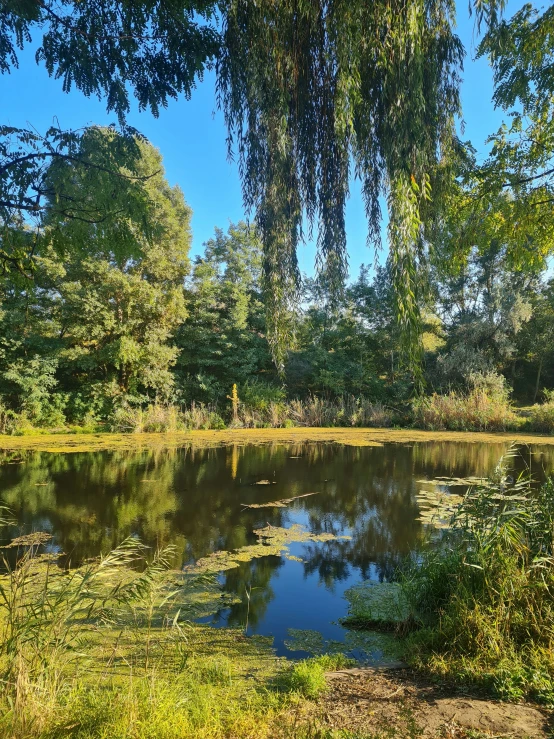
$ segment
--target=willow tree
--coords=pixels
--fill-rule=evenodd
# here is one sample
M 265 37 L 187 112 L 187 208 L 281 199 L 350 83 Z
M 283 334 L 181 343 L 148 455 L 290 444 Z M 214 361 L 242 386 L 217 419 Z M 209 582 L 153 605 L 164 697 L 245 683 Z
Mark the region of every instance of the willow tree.
M 380 244 L 380 196 L 386 197 L 389 216 L 388 236 L 400 323 L 413 367 L 419 365 L 418 262 L 423 255 L 422 205 L 429 196 L 429 179 L 436 162 L 447 150 L 454 131 L 454 118 L 459 111 L 459 75 L 464 49 L 453 31 L 455 0 L 174 0 L 165 3 L 160 0 L 5 0 L 0 5 L 0 72 L 16 64 L 16 47 L 29 42 L 35 29 L 44 36 L 36 54 L 52 75 L 61 78 L 67 92 L 74 84 L 87 95 L 103 95 L 122 123 L 129 108 L 129 90 L 134 92 L 141 108 L 148 108 L 155 114 L 172 97 L 189 94 L 206 67 L 216 60 L 218 95 L 227 121 L 230 153 L 237 154 L 247 210 L 253 212 L 263 239 L 268 316 L 275 356 L 281 364 L 287 337 L 287 317 L 296 297 L 299 279 L 296 250 L 305 233 L 317 228 L 319 276 L 336 295 L 347 273 L 345 210 L 352 170 L 361 178 L 368 219 L 370 242 Z M 492 26 L 503 0 L 474 0 L 479 16 Z
M 345 213 L 352 171 L 361 179 L 371 243 L 381 244 L 381 195 L 386 198 L 389 218 L 388 237 L 399 318 L 413 367 L 420 361 L 417 265 L 423 250 L 420 208 L 422 200 L 429 197 L 429 177 L 436 163 L 450 145 L 454 132 L 454 120 L 460 109 L 459 76 L 464 50 L 453 29 L 455 7 L 452 0 L 337 0 L 325 3 L 320 0 L 259 0 L 229 0 L 224 6 L 223 46 L 218 69 L 218 90 L 229 133 L 229 150 L 237 152 L 246 208 L 255 211 L 265 250 L 265 281 L 274 348 L 281 362 L 289 309 L 296 301 L 298 280 L 297 247 L 304 235 L 304 222 L 309 234 L 316 226 L 319 277 L 338 293 L 348 272 Z

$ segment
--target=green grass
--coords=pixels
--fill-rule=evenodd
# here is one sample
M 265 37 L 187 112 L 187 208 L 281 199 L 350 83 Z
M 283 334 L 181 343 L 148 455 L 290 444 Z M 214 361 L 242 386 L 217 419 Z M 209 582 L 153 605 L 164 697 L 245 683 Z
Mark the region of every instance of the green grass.
M 288 671 L 279 676 L 277 686 L 286 692 L 292 692 L 309 699 L 315 699 L 326 690 L 327 686 L 325 676 L 326 672 L 342 669 L 353 665 L 354 661 L 340 654 L 327 654 L 294 663 Z
M 221 592 L 209 574 L 172 572 L 170 548 L 148 557 L 141 544 L 131 539 L 103 558 L 68 573 L 58 567 L 54 556 L 40 554 L 41 544 L 48 543 L 48 534 L 34 534 L 14 540 L 12 550 L 19 552 L 15 566 L 6 557 L 0 583 L 0 736 L 14 739 L 214 739 L 233 737 L 260 739 L 274 735 L 274 726 L 286 726 L 286 710 L 301 700 L 317 698 L 326 688 L 325 672 L 350 664 L 342 655 L 325 656 L 296 663 L 275 656 L 270 639 L 258 636 L 246 638 L 242 630 L 213 628 L 193 623 L 190 619 L 222 606 Z

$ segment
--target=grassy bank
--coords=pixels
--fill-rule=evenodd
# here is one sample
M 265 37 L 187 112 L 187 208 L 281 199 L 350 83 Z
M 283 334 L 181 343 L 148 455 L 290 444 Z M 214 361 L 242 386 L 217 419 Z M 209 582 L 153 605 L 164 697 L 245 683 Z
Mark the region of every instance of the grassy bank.
M 420 737 L 482 739 L 489 735 L 470 728 L 485 717 L 495 736 L 524 736 L 512 730 L 509 712 L 487 702 L 472 706 L 442 690 L 436 690 L 407 671 L 391 673 L 351 671 L 352 662 L 339 653 L 293 662 L 275 657 L 269 638 L 247 637 L 239 629 L 216 629 L 190 622 L 191 617 L 210 611 L 221 594 L 213 581 L 172 572 L 167 565 L 168 551 L 160 552 L 146 564 L 139 544 L 128 542 L 102 559 L 68 573 L 59 569 L 54 558 L 38 554 L 37 546 L 45 535 L 17 540 L 10 549 L 20 551 L 16 566 L 9 567 L 0 578 L 0 736 L 12 739 L 413 739 Z M 524 707 L 522 725 L 540 737 L 546 716 Z M 444 711 L 465 712 L 462 723 L 450 721 Z
M 154 403 L 144 407 L 125 406 L 117 408 L 108 418 L 75 425 L 67 424 L 61 416 L 57 425 L 48 422 L 34 423 L 24 415 L 0 413 L 0 431 L 3 435 L 22 436 L 44 433 L 66 433 L 85 434 L 106 433 L 125 434 L 178 433 L 210 430 L 215 431 L 239 429 L 344 428 L 415 428 L 434 431 L 469 431 L 543 433 L 554 434 L 554 401 L 548 396 L 546 402 L 522 409 L 515 408 L 511 403 L 504 387 L 497 391 L 482 387 L 476 387 L 465 393 L 453 391 L 446 394 L 435 394 L 416 398 L 410 402 L 402 402 L 394 407 L 359 397 L 325 399 L 313 396 L 304 400 L 277 401 L 244 401 L 231 395 L 231 406 L 193 404 L 187 407 Z
M 413 666 L 441 680 L 472 687 L 506 700 L 531 700 L 554 706 L 554 480 L 550 479 L 539 490 L 533 489 L 529 479 L 512 480 L 502 463 L 494 479 L 469 491 L 454 514 L 449 531 L 438 548 L 425 554 L 404 573 L 403 592 L 409 607 L 408 628 L 411 632 L 406 641 L 406 655 Z M 438 497 L 438 509 L 443 503 Z
M 185 574 L 170 570 L 170 548 L 148 557 L 139 543 L 129 540 L 108 555 L 69 572 L 59 567 L 56 556 L 42 553 L 49 535 L 34 533 L 12 541 L 5 549 L 0 591 L 0 736 L 15 739 L 50 739 L 66 737 L 77 739 L 171 739 L 275 736 L 274 726 L 280 725 L 283 737 L 291 736 L 282 715 L 301 700 L 316 698 L 326 687 L 324 672 L 348 664 L 342 654 L 294 663 L 275 657 L 269 638 L 246 637 L 242 630 L 215 629 L 191 621 L 225 606 L 225 598 L 213 578 L 199 571 Z

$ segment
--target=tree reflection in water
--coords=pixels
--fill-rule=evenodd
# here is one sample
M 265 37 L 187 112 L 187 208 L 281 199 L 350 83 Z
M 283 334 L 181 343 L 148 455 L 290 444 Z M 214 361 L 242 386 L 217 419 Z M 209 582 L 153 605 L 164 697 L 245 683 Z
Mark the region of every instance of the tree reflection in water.
M 424 478 L 465 476 L 490 474 L 509 444 L 434 442 L 409 445 L 388 444 L 382 447 L 352 447 L 333 444 L 240 446 L 206 449 L 190 447 L 181 449 L 58 454 L 41 452 L 5 454 L 0 467 L 0 498 L 18 518 L 18 529 L 51 531 L 56 545 L 74 565 L 113 548 L 129 535 L 140 537 L 150 548 L 172 544 L 176 547 L 175 566 L 180 567 L 217 550 L 231 550 L 255 543 L 254 529 L 269 525 L 282 527 L 299 522 L 315 533 L 348 534 L 351 539 L 299 545 L 297 553 L 303 560 L 303 565 L 274 556 L 253 560 L 222 574 L 222 587 L 242 599 L 224 615 L 227 623 L 243 626 L 246 618 L 246 591 L 252 587 L 249 618 L 252 628 L 262 627 L 268 610 L 281 607 L 278 600 L 287 597 L 284 584 L 276 595 L 277 578 L 303 577 L 307 602 L 317 595 L 315 587 L 342 594 L 345 586 L 361 579 L 390 580 L 404 557 L 425 542 L 426 530 L 419 517 L 416 495 Z M 545 446 L 515 462 L 520 468 L 531 460 L 535 478 L 540 479 L 553 468 L 554 452 Z M 287 508 L 244 509 L 243 504 L 262 503 L 310 493 L 319 494 L 293 501 Z M 267 479 L 272 485 L 254 484 Z

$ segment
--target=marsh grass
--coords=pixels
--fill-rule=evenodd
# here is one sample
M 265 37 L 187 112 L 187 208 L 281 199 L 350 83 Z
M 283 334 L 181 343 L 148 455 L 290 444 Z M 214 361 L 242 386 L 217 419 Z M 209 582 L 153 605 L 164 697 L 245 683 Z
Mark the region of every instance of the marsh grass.
M 173 433 L 185 431 L 220 430 L 227 428 L 288 428 L 296 426 L 305 427 L 391 427 L 397 414 L 381 403 L 371 401 L 363 397 L 321 398 L 313 395 L 303 399 L 284 400 L 284 394 L 260 397 L 254 393 L 247 392 L 243 399 L 242 394 L 231 400 L 231 407 L 224 403 L 216 404 L 191 403 L 187 406 L 153 402 L 145 406 L 126 404 L 114 408 L 110 416 L 102 423 L 85 420 L 80 426 L 70 426 L 63 419 L 52 428 L 51 432 L 97 433 L 103 429 L 115 433 Z M 0 405 L 0 434 L 29 435 L 47 433 L 49 428 L 46 423 L 39 427 L 34 426 L 23 416 L 4 410 Z
M 0 665 L 2 676 L 2 697 L 16 731 L 25 736 L 30 727 L 39 731 L 55 709 L 70 679 L 77 680 L 106 654 L 111 653 L 109 661 L 113 663 L 113 656 L 126 642 L 128 655 L 145 671 L 149 669 L 156 631 L 163 631 L 165 637 L 183 636 L 178 610 L 168 622 L 169 606 L 179 593 L 167 576 L 171 551 L 167 549 L 157 553 L 147 562 L 144 548 L 131 538 L 106 556 L 74 570 L 65 570 L 58 565 L 57 556 L 42 552 L 51 539 L 47 534 L 35 533 L 15 539 L 5 550 L 3 561 L 4 574 L 0 579 Z
M 409 636 L 406 643 L 409 658 L 414 666 L 453 682 L 474 685 L 507 700 L 530 699 L 554 705 L 554 480 L 550 480 L 536 490 L 526 474 L 512 482 L 503 460 L 491 482 L 470 489 L 456 512 L 441 547 L 432 552 L 426 553 L 413 564 L 405 576 L 404 589 L 413 613 L 421 628 Z
M 3 569 L 0 579 L 0 736 L 15 739 L 105 739 L 173 739 L 235 737 L 269 737 L 281 711 L 297 701 L 316 697 L 326 686 L 324 670 L 346 663 L 337 655 L 293 664 L 275 656 L 270 639 L 257 636 L 248 638 L 239 630 L 224 630 L 194 623 L 190 619 L 228 605 L 210 568 L 199 566 L 183 573 L 170 569 L 174 553 L 170 547 L 154 553 L 132 538 L 104 557 L 86 563 L 77 569 L 61 568 L 59 555 L 51 553 L 51 537 L 43 532 L 20 536 L 4 548 Z M 259 535 L 269 537 L 280 552 L 285 547 L 287 531 L 276 528 Z M 289 530 L 288 537 L 310 537 L 306 531 Z
M 504 431 L 517 428 L 522 425 L 522 420 L 513 410 L 505 394 L 492 394 L 483 388 L 474 388 L 467 393 L 451 392 L 445 395 L 440 395 L 435 393 L 430 396 L 416 399 L 412 404 L 413 422 L 417 427 L 430 430 L 473 431 Z
M 551 434 L 554 433 L 554 399 L 548 397 L 545 403 L 533 405 L 528 411 L 527 426 L 531 429 L 538 432 Z

